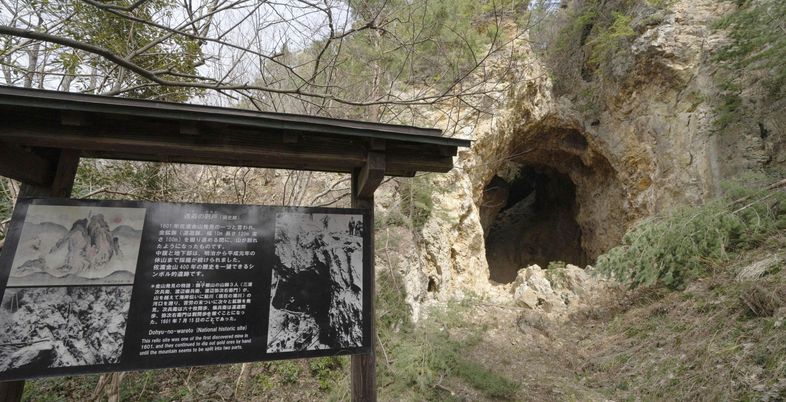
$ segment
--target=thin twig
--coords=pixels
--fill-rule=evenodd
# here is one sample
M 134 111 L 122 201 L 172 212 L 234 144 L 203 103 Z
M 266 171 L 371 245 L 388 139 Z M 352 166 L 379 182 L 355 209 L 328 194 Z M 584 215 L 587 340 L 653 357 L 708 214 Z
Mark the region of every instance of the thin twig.
M 784 179 L 777 182 L 773 183 L 766 187 L 763 191 L 767 191 L 786 186 L 786 179 Z M 747 200 L 748 199 L 754 196 L 754 194 L 750 194 L 733 201 L 733 204 L 737 204 Z
M 387 353 L 378 332 L 376 334 L 377 340 L 383 353 L 383 355 L 385 359 L 386 364 L 390 369 L 391 364 Z
M 442 375 L 439 380 L 434 386 L 434 387 L 442 390 L 447 392 L 451 394 L 451 396 L 455 396 L 457 394 L 453 390 L 441 384 L 444 378 L 444 375 Z
M 389 241 L 390 237 L 389 228 L 386 228 L 386 240 L 384 249 L 387 261 L 387 265 L 393 282 L 396 288 L 398 293 L 402 293 L 395 275 L 393 270 L 390 256 L 389 251 Z

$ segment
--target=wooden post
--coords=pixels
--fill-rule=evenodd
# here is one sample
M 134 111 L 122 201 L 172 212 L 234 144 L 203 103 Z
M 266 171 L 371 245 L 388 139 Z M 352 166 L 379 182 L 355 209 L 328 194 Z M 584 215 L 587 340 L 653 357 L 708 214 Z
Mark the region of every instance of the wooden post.
M 56 197 L 68 197 L 71 193 L 79 161 L 79 155 L 78 151 L 68 150 L 61 150 L 56 161 L 56 167 L 51 184 L 47 185 L 32 184 L 23 182 L 21 186 L 18 198 L 51 196 Z M 0 382 L 0 402 L 18 402 L 22 400 L 25 382 L 24 380 L 16 381 Z M 10 252 L 4 248 L 0 253 Z
M 376 332 L 374 303 L 375 293 L 374 244 L 374 193 L 384 177 L 385 167 L 385 153 L 369 152 L 365 167 L 355 170 L 352 174 L 352 207 L 370 210 L 370 222 L 364 222 L 364 226 L 371 231 L 370 245 L 371 249 L 371 288 L 367 291 L 371 292 L 371 302 L 369 314 L 371 318 L 371 340 L 367 341 L 372 345 L 371 350 L 368 354 L 356 355 L 351 356 L 351 371 L 352 401 L 359 402 L 373 402 L 377 401 L 376 382 L 376 365 L 375 350 Z

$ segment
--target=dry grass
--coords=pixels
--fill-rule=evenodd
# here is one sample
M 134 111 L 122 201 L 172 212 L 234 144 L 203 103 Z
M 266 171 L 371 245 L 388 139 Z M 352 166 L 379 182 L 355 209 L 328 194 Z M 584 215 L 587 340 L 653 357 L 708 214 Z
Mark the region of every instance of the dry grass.
M 622 294 L 617 291 L 595 295 L 592 307 L 578 312 L 565 322 L 555 322 L 521 308 L 471 300 L 431 316 L 417 327 L 398 326 L 401 299 L 395 286 L 379 286 L 390 291 L 386 303 L 380 303 L 380 328 L 389 328 L 380 334 L 388 358 L 378 353 L 380 400 L 497 400 L 501 397 L 523 401 L 562 400 L 598 401 L 603 400 L 785 400 L 786 391 L 786 272 L 782 262 L 767 269 L 761 277 L 741 282 L 737 278 L 738 270 L 786 250 L 786 234 L 780 233 L 765 240 L 760 248 L 737 255 L 732 262 L 712 267 L 711 274 L 676 291 L 661 287 L 641 288 Z M 121 388 L 122 401 L 282 400 L 348 400 L 347 362 L 337 367 L 331 361 L 321 365 L 302 361 L 252 364 L 246 384 L 234 393 L 240 365 L 128 373 Z M 29 381 L 28 400 L 42 401 L 85 400 L 94 390 L 97 376 Z
M 772 317 L 775 313 L 783 304 L 784 297 L 786 297 L 786 293 L 783 292 L 784 289 L 769 289 L 757 283 L 749 283 L 741 291 L 740 298 L 750 314 L 756 317 Z
M 591 354 L 582 373 L 593 387 L 601 388 L 608 397 L 618 400 L 636 399 L 644 400 L 781 400 L 786 397 L 786 329 L 783 305 L 786 294 L 786 272 L 776 271 L 753 282 L 737 282 L 733 270 L 728 269 L 692 283 L 683 291 L 673 292 L 655 288 L 641 289 L 631 294 L 624 305 L 625 311 L 615 317 L 587 347 Z M 739 261 L 765 257 L 770 250 L 760 249 L 740 257 Z

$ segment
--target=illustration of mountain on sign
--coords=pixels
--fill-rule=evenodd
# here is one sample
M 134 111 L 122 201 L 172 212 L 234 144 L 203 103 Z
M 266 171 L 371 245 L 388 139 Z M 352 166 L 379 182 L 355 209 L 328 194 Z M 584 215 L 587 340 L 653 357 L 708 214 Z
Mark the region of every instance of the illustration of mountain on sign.
M 28 210 L 13 263 L 8 286 L 118 285 L 133 284 L 142 233 L 145 213 L 144 208 L 131 208 L 31 205 Z

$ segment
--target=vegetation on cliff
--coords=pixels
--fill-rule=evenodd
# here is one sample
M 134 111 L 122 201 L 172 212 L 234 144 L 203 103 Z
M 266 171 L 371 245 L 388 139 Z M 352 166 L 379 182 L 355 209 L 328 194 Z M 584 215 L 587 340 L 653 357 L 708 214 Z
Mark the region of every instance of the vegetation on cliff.
M 623 59 L 629 56 L 627 49 L 638 33 L 636 30 L 658 19 L 671 2 L 667 1 L 637 0 L 619 0 L 609 1 L 589 0 L 577 2 L 565 12 L 546 12 L 543 24 L 535 28 L 533 32 L 536 40 L 542 43 L 540 53 L 552 74 L 555 94 L 585 97 L 592 95 L 593 101 L 598 101 L 597 93 L 590 94 L 586 91 L 598 91 L 587 84 L 597 77 L 608 85 L 617 79 L 613 72 L 629 62 Z M 649 21 L 642 21 L 640 15 L 648 15 Z M 637 21 L 634 27 L 634 17 Z
M 722 68 L 718 75 L 719 85 L 722 97 L 717 107 L 719 116 L 717 122 L 718 128 L 724 128 L 749 112 L 750 105 L 745 105 L 743 91 L 750 92 L 750 87 L 761 87 L 767 101 L 777 101 L 786 96 L 786 66 L 783 62 L 786 56 L 786 3 L 775 0 L 737 0 L 733 11 L 719 19 L 715 24 L 715 28 L 726 32 L 729 40 L 714 56 L 714 60 L 720 64 Z

